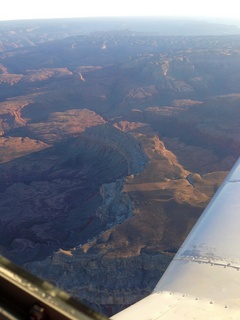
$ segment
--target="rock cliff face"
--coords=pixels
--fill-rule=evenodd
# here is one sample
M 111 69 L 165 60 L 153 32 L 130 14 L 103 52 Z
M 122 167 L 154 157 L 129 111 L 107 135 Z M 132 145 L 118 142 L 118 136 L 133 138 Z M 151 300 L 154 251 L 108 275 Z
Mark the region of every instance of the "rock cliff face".
M 71 292 L 75 297 L 81 297 L 81 300 L 97 310 L 109 315 L 115 314 L 124 308 L 148 295 L 157 283 L 166 268 L 172 259 L 171 256 L 160 254 L 151 254 L 144 252 L 136 256 L 128 257 L 124 258 L 99 256 L 99 254 L 86 254 L 79 249 L 75 249 L 70 251 L 59 250 L 52 258 L 49 258 L 42 263 L 27 264 L 27 268 L 39 276 L 46 278 L 46 269 L 48 270 L 47 275 L 47 279 L 53 282 L 58 286 L 62 287 Z
M 127 133 L 120 131 L 112 126 L 106 125 L 104 126 L 96 126 L 86 130 L 82 136 L 82 139 L 90 142 L 90 144 L 96 146 L 100 145 L 103 147 L 105 146 L 110 149 L 117 152 L 127 163 L 128 170 L 127 175 L 141 172 L 145 167 L 148 160 L 143 148 L 139 142 L 132 136 Z
M 107 184 L 103 184 L 100 189 L 100 193 L 103 200 L 101 206 L 97 210 L 97 217 L 99 217 L 101 221 L 105 221 L 107 228 L 110 228 L 128 219 L 133 213 L 132 202 L 130 198 L 127 194 L 123 192 L 124 178 L 115 182 Z

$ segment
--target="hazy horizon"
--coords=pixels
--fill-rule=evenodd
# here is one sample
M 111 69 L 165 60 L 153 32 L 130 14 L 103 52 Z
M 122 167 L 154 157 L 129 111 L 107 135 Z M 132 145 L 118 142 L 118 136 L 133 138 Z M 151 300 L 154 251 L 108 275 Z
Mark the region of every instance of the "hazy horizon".
M 54 0 L 50 1 L 44 0 L 40 2 L 35 2 L 28 0 L 22 0 L 21 2 L 14 0 L 11 2 L 4 2 L 0 15 L 0 21 L 15 20 L 43 19 L 76 18 L 107 17 L 169 17 L 199 19 L 217 19 L 221 20 L 225 19 L 229 20 L 234 19 L 239 21 L 237 9 L 237 0 L 229 0 L 227 4 L 214 1 L 203 0 L 199 5 L 189 0 L 178 1 L 172 0 L 162 3 L 156 0 L 150 0 L 146 3 L 132 3 L 126 0 L 117 3 L 106 0 L 99 2 L 95 0 L 90 0 L 84 3 L 84 6 L 80 6 L 78 0 L 71 0 L 61 2 Z
M 161 24 L 165 22 L 172 25 L 176 22 L 176 28 L 186 26 L 191 23 L 196 27 L 201 24 L 205 25 L 205 26 L 213 24 L 217 27 L 217 25 L 224 25 L 236 28 L 236 30 L 240 29 L 240 20 L 236 19 L 232 19 L 216 17 L 209 17 L 173 16 L 104 16 L 99 16 L 97 17 L 66 17 L 44 18 L 30 18 L 10 20 L 0 20 L 1 26 L 8 25 L 14 25 L 18 23 L 28 24 L 43 23 L 52 24 L 53 21 L 57 23 L 62 21 L 63 23 L 68 22 L 71 24 L 76 22 L 79 23 L 85 23 L 89 24 L 89 22 L 96 23 L 100 23 L 106 27 L 106 22 L 110 23 L 110 27 L 116 26 L 124 28 L 129 28 L 131 29 L 137 24 L 139 28 L 142 20 L 142 29 L 146 26 L 151 26 L 151 22 L 154 29 L 159 23 Z M 118 26 L 119 22 L 121 24 Z

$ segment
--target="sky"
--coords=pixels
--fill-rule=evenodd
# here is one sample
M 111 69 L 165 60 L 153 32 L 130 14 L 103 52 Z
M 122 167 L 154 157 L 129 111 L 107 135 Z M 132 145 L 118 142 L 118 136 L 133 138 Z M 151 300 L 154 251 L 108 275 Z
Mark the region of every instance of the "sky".
M 0 20 L 32 19 L 41 18 L 39 19 L 54 18 L 85 17 L 114 16 L 167 16 L 190 17 L 215 17 L 240 19 L 239 6 L 239 0 L 158 0 L 121 0 L 117 1 L 113 0 L 1 0 Z

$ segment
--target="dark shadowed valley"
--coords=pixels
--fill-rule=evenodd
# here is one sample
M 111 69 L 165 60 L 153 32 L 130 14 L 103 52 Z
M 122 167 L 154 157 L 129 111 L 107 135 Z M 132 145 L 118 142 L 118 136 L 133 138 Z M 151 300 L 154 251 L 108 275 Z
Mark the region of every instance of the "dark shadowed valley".
M 81 20 L 0 22 L 0 228 L 1 232 L 0 253 L 21 266 L 63 288 L 79 299 L 109 316 L 150 293 L 195 222 L 240 154 L 240 31 L 237 27 L 203 22 L 182 24 L 178 21 L 89 19 Z

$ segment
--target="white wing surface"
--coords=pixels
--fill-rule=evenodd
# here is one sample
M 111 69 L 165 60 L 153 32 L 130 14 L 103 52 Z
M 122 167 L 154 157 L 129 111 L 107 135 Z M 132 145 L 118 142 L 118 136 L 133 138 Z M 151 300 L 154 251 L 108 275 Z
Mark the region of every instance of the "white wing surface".
M 125 320 L 136 319 L 140 320 L 169 319 L 240 319 L 240 158 L 236 163 L 188 236 L 154 290 L 152 294 L 139 302 L 112 317 L 115 320 Z

